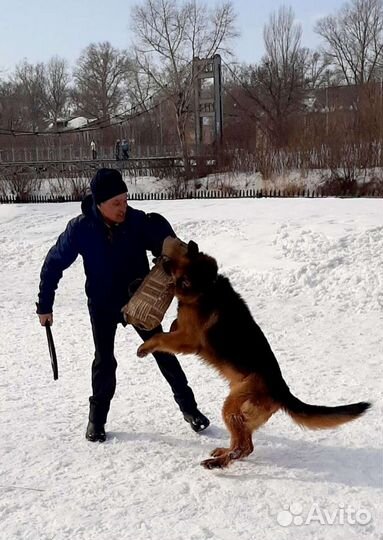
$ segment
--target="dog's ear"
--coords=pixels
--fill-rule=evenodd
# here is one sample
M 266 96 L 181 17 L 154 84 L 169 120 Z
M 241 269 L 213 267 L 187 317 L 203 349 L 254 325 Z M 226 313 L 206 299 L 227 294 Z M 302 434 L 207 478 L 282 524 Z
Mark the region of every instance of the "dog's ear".
M 213 257 L 200 253 L 194 264 L 191 267 L 191 281 L 193 285 L 197 283 L 201 286 L 205 285 L 209 285 L 217 278 L 218 270 L 218 266 L 216 261 Z
M 212 257 L 208 256 L 203 253 L 199 253 L 194 260 L 191 260 L 184 274 L 176 280 L 176 286 L 183 290 L 185 294 L 193 293 L 197 294 L 205 290 L 213 284 L 217 277 L 218 271 L 218 266 L 216 260 Z
M 190 258 L 194 258 L 198 255 L 199 251 L 199 248 L 196 242 L 192 241 L 189 241 L 188 246 L 188 255 Z
M 212 282 L 217 278 L 218 270 L 218 266 L 216 260 L 212 257 L 205 255 L 201 260 L 200 264 L 203 271 L 204 279 L 208 282 Z

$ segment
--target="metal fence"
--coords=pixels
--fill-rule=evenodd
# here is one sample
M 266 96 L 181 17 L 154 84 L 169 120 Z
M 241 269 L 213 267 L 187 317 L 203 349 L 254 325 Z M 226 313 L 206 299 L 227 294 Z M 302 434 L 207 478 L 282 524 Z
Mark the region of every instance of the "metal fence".
M 92 159 L 92 153 L 89 146 L 74 144 L 57 144 L 53 146 L 45 145 L 40 145 L 20 147 L 14 146 L 0 149 L 0 163 L 25 162 L 88 160 Z M 179 147 L 175 145 L 135 145 L 130 147 L 129 154 L 132 157 L 139 158 L 163 156 L 171 156 L 178 155 L 180 151 Z M 115 146 L 105 145 L 96 146 L 97 152 L 97 159 L 115 159 Z

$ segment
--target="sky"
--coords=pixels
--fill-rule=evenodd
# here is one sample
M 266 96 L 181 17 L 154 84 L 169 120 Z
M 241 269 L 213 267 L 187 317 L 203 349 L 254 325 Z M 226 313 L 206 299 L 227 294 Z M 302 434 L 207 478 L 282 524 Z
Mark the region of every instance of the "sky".
M 16 64 L 26 58 L 30 63 L 43 62 L 56 55 L 67 59 L 72 66 L 83 49 L 92 42 L 109 41 L 117 48 L 129 48 L 132 38 L 130 26 L 130 11 L 132 6 L 138 4 L 137 0 L 44 0 L 0 0 L 0 76 L 12 72 Z M 233 0 L 233 5 L 238 16 L 237 25 L 241 35 L 236 42 L 234 51 L 239 61 L 256 62 L 263 55 L 263 27 L 268 21 L 271 12 L 278 9 L 283 2 L 272 0 L 268 2 L 261 0 Z M 311 0 L 291 0 L 285 5 L 290 5 L 303 28 L 303 45 L 310 47 L 318 47 L 319 39 L 313 31 L 313 26 L 318 18 L 335 12 L 344 2 L 340 0 L 323 0 L 319 3 Z

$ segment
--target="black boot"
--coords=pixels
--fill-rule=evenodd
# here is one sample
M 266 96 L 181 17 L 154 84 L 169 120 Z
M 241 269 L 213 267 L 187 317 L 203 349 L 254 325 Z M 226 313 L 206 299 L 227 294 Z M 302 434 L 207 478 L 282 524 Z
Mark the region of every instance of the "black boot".
M 192 413 L 183 413 L 184 418 L 186 422 L 190 424 L 192 429 L 196 432 L 200 432 L 204 430 L 208 427 L 210 423 L 209 419 L 205 416 L 197 409 Z
M 95 442 L 104 442 L 106 439 L 106 435 L 104 427 L 104 424 L 99 424 L 89 421 L 88 424 L 86 432 L 86 438 L 88 441 Z

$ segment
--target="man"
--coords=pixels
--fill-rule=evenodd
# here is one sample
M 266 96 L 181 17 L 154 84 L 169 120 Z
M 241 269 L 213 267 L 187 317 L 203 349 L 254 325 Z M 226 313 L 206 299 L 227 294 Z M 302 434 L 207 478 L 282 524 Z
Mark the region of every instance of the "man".
M 89 421 L 85 437 L 90 441 L 104 442 L 105 438 L 105 425 L 111 401 L 115 392 L 117 363 L 114 354 L 114 343 L 117 324 L 123 321 L 121 309 L 128 301 L 131 295 L 130 284 L 150 272 L 146 251 L 150 250 L 157 257 L 161 252 L 163 240 L 169 235 L 175 236 L 170 224 L 159 214 L 148 214 L 127 205 L 127 188 L 119 171 L 111 169 L 99 169 L 91 182 L 91 194 L 82 202 L 82 214 L 72 219 L 49 252 L 42 266 L 37 311 L 41 325 L 53 323 L 53 307 L 55 292 L 64 270 L 70 266 L 80 253 L 83 259 L 86 282 L 85 286 L 96 354 L 92 366 L 92 384 L 93 394 L 90 398 Z M 197 433 L 209 426 L 209 421 L 198 409 L 194 396 L 183 371 L 175 356 L 156 352 L 154 356 L 163 375 L 171 387 L 176 401 L 185 419 Z M 144 341 L 162 328 L 161 326 L 151 332 L 135 329 Z
M 91 148 L 92 159 L 94 160 L 97 159 L 97 155 L 96 144 L 94 140 L 92 140 L 90 144 Z
M 121 148 L 121 143 L 120 139 L 117 139 L 115 145 L 115 158 L 118 162 L 120 160 Z
M 122 154 L 123 160 L 128 160 L 129 158 L 129 145 L 127 141 L 128 140 L 123 139 L 121 145 Z

